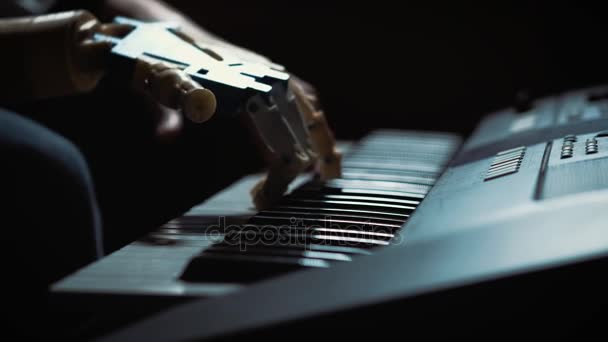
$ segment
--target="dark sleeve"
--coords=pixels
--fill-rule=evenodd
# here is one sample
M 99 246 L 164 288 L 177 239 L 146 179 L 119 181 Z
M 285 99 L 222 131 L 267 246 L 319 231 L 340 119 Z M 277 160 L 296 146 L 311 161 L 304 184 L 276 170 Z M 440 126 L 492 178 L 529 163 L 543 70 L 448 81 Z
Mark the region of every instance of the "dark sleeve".
M 0 18 L 9 17 L 14 17 L 43 14 L 47 12 L 55 5 L 56 5 L 55 0 L 36 0 L 28 1 L 6 0 L 2 0 L 0 3 Z
M 102 13 L 103 6 L 105 2 L 104 0 L 58 0 L 52 10 L 54 12 L 70 10 L 79 9 L 84 9 L 89 11 L 98 16 Z

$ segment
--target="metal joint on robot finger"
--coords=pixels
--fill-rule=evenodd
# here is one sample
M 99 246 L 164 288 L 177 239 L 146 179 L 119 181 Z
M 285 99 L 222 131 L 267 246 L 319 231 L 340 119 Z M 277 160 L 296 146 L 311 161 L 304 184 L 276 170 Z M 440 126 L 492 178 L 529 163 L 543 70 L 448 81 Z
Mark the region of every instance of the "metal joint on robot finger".
M 275 86 L 271 91 L 271 96 L 274 102 L 277 106 L 281 114 L 288 124 L 301 146 L 306 150 L 308 154 L 313 154 L 312 150 L 309 132 L 304 118 L 297 105 L 295 96 L 285 84 Z
M 277 105 L 273 103 L 272 99 L 268 96 L 258 94 L 250 98 L 246 104 L 246 109 L 266 146 L 280 158 L 290 158 L 298 153 L 302 148 L 290 127 L 288 122 L 283 117 Z

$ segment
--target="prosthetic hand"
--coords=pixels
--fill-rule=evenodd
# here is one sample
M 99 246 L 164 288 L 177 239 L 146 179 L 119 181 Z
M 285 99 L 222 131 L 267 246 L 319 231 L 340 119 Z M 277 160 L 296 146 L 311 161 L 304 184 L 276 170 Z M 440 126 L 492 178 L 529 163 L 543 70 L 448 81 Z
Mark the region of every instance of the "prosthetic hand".
M 243 113 L 251 117 L 256 131 L 272 156 L 267 177 L 252 189 L 253 200 L 258 210 L 270 206 L 281 197 L 293 179 L 304 170 L 317 165 L 321 179 L 339 178 L 341 157 L 335 146 L 335 142 L 314 93 L 304 87 L 280 66 L 258 58 L 248 58 L 249 54 L 224 44 L 202 43 L 196 42 L 173 25 L 165 23 L 146 23 L 118 16 L 113 23 L 102 24 L 92 15 L 84 10 L 45 16 L 0 20 L 0 38 L 5 68 L 0 97 L 4 101 L 67 95 L 93 90 L 104 74 L 112 74 L 166 107 L 180 110 L 189 119 L 198 123 L 208 120 L 216 112 L 220 115 Z

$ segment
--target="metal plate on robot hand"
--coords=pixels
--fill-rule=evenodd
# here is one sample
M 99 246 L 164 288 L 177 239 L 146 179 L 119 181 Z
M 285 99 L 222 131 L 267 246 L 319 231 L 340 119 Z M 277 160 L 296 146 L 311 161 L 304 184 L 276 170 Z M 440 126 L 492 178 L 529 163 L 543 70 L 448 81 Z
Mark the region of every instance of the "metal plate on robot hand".
M 149 58 L 174 65 L 181 69 L 202 86 L 213 91 L 218 99 L 218 106 L 230 112 L 242 104 L 250 97 L 256 94 L 269 94 L 276 84 L 286 84 L 290 76 L 284 71 L 282 66 L 270 62 L 264 63 L 249 61 L 242 58 L 228 47 L 207 43 L 189 43 L 176 34 L 177 28 L 168 23 L 156 22 L 148 23 L 122 17 L 116 17 L 116 23 L 134 26 L 134 30 L 122 38 L 111 37 L 100 34 L 96 34 L 94 38 L 99 41 L 106 40 L 114 44 L 111 54 L 134 61 L 139 58 Z

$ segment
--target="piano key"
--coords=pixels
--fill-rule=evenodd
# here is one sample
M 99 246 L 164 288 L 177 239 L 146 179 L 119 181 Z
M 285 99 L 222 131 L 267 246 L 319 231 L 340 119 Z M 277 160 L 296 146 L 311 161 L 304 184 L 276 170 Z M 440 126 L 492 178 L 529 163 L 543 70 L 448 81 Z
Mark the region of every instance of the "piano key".
M 335 236 L 318 234 L 319 235 L 313 235 L 313 238 L 323 240 L 330 240 L 339 242 L 344 243 L 369 244 L 370 245 L 385 246 L 389 244 L 389 242 L 380 240 L 373 239 L 369 239 L 350 237 Z
M 254 225 L 259 228 L 251 229 L 251 228 L 242 230 L 245 234 L 252 231 L 257 235 L 257 231 L 264 235 L 272 238 L 272 234 L 294 234 L 309 235 L 318 233 L 327 234 L 334 234 L 348 236 L 384 239 L 390 239 L 394 237 L 394 232 L 400 228 L 400 226 L 380 225 L 350 222 L 343 220 L 335 220 L 329 221 L 309 219 L 304 219 L 291 222 L 289 218 L 257 218 L 247 225 Z
M 453 149 L 453 146 L 449 146 L 448 144 L 439 143 L 434 141 L 421 141 L 423 140 L 415 141 L 374 141 L 370 142 L 364 140 L 353 149 L 353 152 L 369 150 L 378 150 L 396 152 L 402 152 L 404 149 L 404 145 L 408 147 L 406 150 L 424 151 L 428 151 L 436 153 L 444 153 Z
M 311 230 L 303 229 L 291 229 L 287 226 L 281 227 L 282 229 L 277 228 L 275 232 L 263 229 L 268 227 L 259 226 L 255 228 L 250 227 L 239 230 L 230 231 L 225 240 L 233 244 L 241 244 L 245 246 L 263 244 L 267 245 L 292 243 L 307 244 L 305 243 L 316 244 L 345 245 L 351 247 L 356 246 L 360 248 L 368 248 L 387 245 L 392 238 L 384 237 L 378 237 L 367 235 L 363 232 L 358 232 L 354 233 L 348 232 L 340 232 L 339 234 L 335 232 L 316 233 Z
M 387 159 L 414 160 L 431 160 L 440 162 L 448 157 L 447 149 L 434 147 L 428 148 L 420 148 L 414 152 L 413 146 L 409 146 L 405 150 L 402 146 L 401 149 L 387 149 L 385 144 L 385 147 L 369 146 L 362 146 L 359 148 L 354 150 L 346 156 L 349 158 L 374 158 L 374 156 L 383 157 Z M 393 146 L 392 144 L 387 146 Z
M 387 217 L 405 221 L 411 215 L 404 213 L 396 213 L 380 211 L 351 209 L 335 208 L 312 207 L 292 205 L 287 206 L 278 206 L 273 208 L 273 210 L 278 211 L 297 211 L 301 210 L 309 212 L 320 213 L 320 214 L 327 213 L 328 217 L 336 213 L 356 213 L 368 215 L 374 217 L 383 218 Z
M 416 184 L 403 183 L 390 181 L 366 181 L 360 180 L 338 179 L 332 179 L 325 183 L 325 187 L 350 188 L 354 188 L 376 190 L 383 190 L 398 191 L 406 193 L 410 196 L 422 198 L 430 191 L 431 186 Z
M 372 238 L 382 239 L 383 238 L 392 239 L 395 235 L 391 233 L 382 232 L 376 231 L 370 231 L 354 229 L 330 228 L 310 228 L 313 234 L 319 233 L 324 234 L 328 234 L 335 233 L 340 235 L 345 234 L 350 234 L 358 236 L 368 236 Z
M 376 149 L 392 151 L 403 151 L 405 145 L 410 149 L 414 149 L 430 151 L 449 151 L 454 149 L 453 143 L 439 140 L 417 139 L 418 140 L 402 139 L 386 140 L 364 139 L 353 149 L 356 151 L 370 149 Z
M 197 229 L 201 230 L 208 226 L 217 224 L 217 217 L 202 216 L 198 215 L 185 215 L 167 222 L 164 225 L 160 226 L 164 228 L 187 229 L 195 230 Z
M 402 204 L 407 205 L 416 206 L 420 204 L 420 200 L 405 199 L 399 199 L 376 196 L 346 195 L 330 194 L 318 194 L 317 196 L 310 194 L 292 193 L 294 194 L 289 195 L 288 198 L 298 200 L 300 199 L 339 200 L 356 201 L 380 203 L 389 203 Z
M 261 234 L 265 234 L 266 237 L 272 237 L 272 234 L 287 234 L 287 236 L 302 236 L 309 237 L 315 234 L 346 236 L 358 238 L 368 238 L 385 240 L 389 240 L 393 238 L 398 228 L 387 226 L 380 226 L 364 224 L 357 224 L 345 222 L 334 222 L 329 226 L 324 222 L 316 222 L 313 220 L 305 220 L 297 224 L 291 224 L 279 223 L 281 220 L 276 220 L 274 225 L 270 221 L 266 222 L 261 220 L 250 223 L 257 226 Z M 254 234 L 257 234 L 257 230 L 253 230 Z
M 328 228 L 310 226 L 302 227 L 293 227 L 290 229 L 278 229 L 273 231 L 269 226 L 259 223 L 258 225 L 266 229 L 260 232 L 254 231 L 243 231 L 231 237 L 230 243 L 237 241 L 233 238 L 237 237 L 251 239 L 242 244 L 246 245 L 269 244 L 278 243 L 282 240 L 289 240 L 293 238 L 298 238 L 306 241 L 319 236 L 336 236 L 340 238 L 351 239 L 368 239 L 382 241 L 389 241 L 396 236 L 390 231 L 381 231 L 378 229 L 372 231 L 363 229 L 359 227 L 352 227 L 351 229 L 334 227 Z M 383 243 L 375 243 L 378 244 L 385 244 Z
M 339 209 L 358 209 L 378 211 L 384 212 L 382 211 L 397 213 L 405 213 L 410 214 L 417 207 L 412 205 L 400 205 L 374 202 L 354 201 L 332 200 L 296 199 L 284 198 L 280 203 L 283 205 L 304 205 L 312 207 L 334 208 Z
M 205 234 L 195 234 L 183 233 L 185 234 L 177 233 L 169 233 L 161 231 L 159 232 L 153 232 L 147 235 L 148 237 L 152 238 L 171 239 L 188 241 L 208 241 L 213 239 L 217 239 L 218 236 L 212 236 Z
M 195 236 L 191 235 L 180 235 L 170 234 L 152 233 L 147 235 L 143 238 L 139 240 L 143 243 L 151 245 L 178 246 L 193 246 L 206 247 L 214 243 L 221 242 L 223 237 L 221 236 L 208 236 L 203 234 Z
M 417 178 L 421 178 L 436 179 L 439 175 L 439 173 L 433 172 L 412 170 L 392 169 L 386 169 L 374 168 L 374 169 L 355 167 L 343 167 L 342 170 L 345 174 L 352 173 L 375 174 L 390 175 L 408 177 Z
M 180 225 L 174 224 L 170 225 L 166 224 L 153 231 L 155 232 L 165 234 L 205 234 L 207 233 L 206 229 L 199 227 L 190 227 L 186 226 L 186 227 Z
M 382 163 L 391 162 L 407 164 L 407 162 L 430 162 L 436 164 L 443 164 L 446 158 L 442 154 L 426 153 L 392 153 L 384 151 L 368 151 L 370 152 L 360 151 L 346 157 L 350 161 L 358 161 L 371 162 L 376 161 Z
M 271 225 L 275 224 L 282 225 L 296 225 L 301 224 L 308 228 L 309 225 L 317 225 L 324 228 L 309 228 L 318 230 L 325 229 L 329 224 L 329 228 L 340 227 L 343 232 L 366 232 L 366 234 L 375 235 L 369 231 L 380 231 L 380 229 L 391 232 L 401 228 L 401 224 L 391 224 L 363 221 L 330 218 L 303 218 L 259 215 L 254 217 L 250 221 L 251 224 L 262 225 Z M 393 237 L 391 233 L 389 237 Z
M 393 168 L 383 168 L 381 164 L 377 164 L 375 168 L 352 166 L 345 166 L 341 169 L 347 173 L 351 173 L 358 172 L 360 173 L 375 174 L 418 177 L 425 178 L 437 178 L 440 174 L 439 172 L 402 168 L 397 169 Z
M 373 134 L 364 138 L 359 141 L 359 145 L 366 146 L 372 146 L 389 144 L 393 144 L 397 146 L 410 145 L 414 145 L 418 144 L 422 147 L 429 146 L 452 146 L 454 139 L 450 137 L 439 137 L 435 138 L 428 135 L 413 136 L 420 132 L 412 132 L 412 134 L 406 133 L 399 133 L 394 136 L 390 136 L 383 132 L 379 134 Z
M 379 181 L 391 181 L 403 183 L 419 184 L 432 186 L 435 182 L 435 179 L 430 177 L 426 178 L 418 177 L 405 176 L 391 175 L 386 175 L 377 173 L 375 174 L 357 173 L 343 172 L 342 177 L 344 179 L 366 180 Z
M 366 161 L 351 161 L 347 158 L 343 163 L 343 167 L 354 167 L 372 169 L 385 169 L 402 170 L 409 171 L 407 170 L 416 171 L 438 173 L 444 168 L 440 165 L 435 164 L 437 163 L 423 162 L 410 162 L 406 163 L 392 162 L 379 163 L 372 161 L 364 162 Z
M 193 258 L 188 264 L 182 274 L 181 279 L 185 281 L 235 283 L 248 283 L 280 275 L 289 272 L 306 268 L 328 268 L 329 264 L 326 260 L 292 257 L 273 257 L 249 255 L 230 255 L 218 253 L 216 254 L 202 252 L 202 254 Z
M 418 194 L 413 194 L 406 192 L 401 191 L 381 190 L 364 189 L 356 188 L 348 188 L 334 187 L 310 183 L 298 189 L 293 192 L 318 192 L 322 193 L 345 194 L 372 196 L 376 195 L 394 198 L 421 199 L 425 196 Z
M 381 217 L 356 213 L 350 213 L 338 212 L 332 213 L 324 212 L 315 212 L 307 210 L 303 210 L 299 211 L 295 210 L 290 211 L 282 210 L 267 210 L 260 212 L 260 215 L 267 216 L 295 217 L 299 217 L 330 218 L 343 218 L 348 219 L 363 220 L 367 222 L 371 221 L 375 222 L 401 225 L 407 220 L 404 218 L 393 218 Z
M 160 228 L 171 229 L 178 229 L 196 231 L 203 231 L 205 225 L 201 224 L 188 223 L 172 222 L 168 222 L 161 226 Z
M 358 192 L 362 195 L 372 194 L 376 191 L 384 192 L 388 192 L 400 198 L 423 198 L 424 194 L 419 191 L 414 192 L 410 191 L 412 189 L 401 189 L 404 187 L 393 189 L 381 186 L 386 184 L 382 184 L 378 187 L 375 183 L 378 181 L 365 181 L 350 179 L 337 178 L 322 183 L 317 180 L 314 180 L 293 191 L 293 192 L 306 191 L 312 191 L 324 193 L 340 194 L 344 192 Z M 392 182 L 389 184 L 403 185 L 408 183 L 399 183 Z

